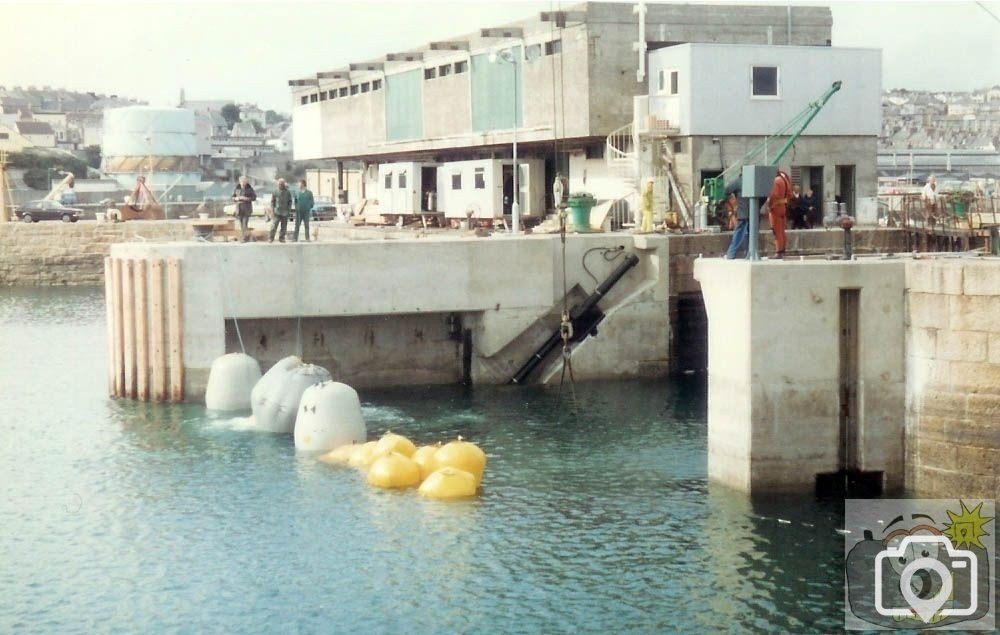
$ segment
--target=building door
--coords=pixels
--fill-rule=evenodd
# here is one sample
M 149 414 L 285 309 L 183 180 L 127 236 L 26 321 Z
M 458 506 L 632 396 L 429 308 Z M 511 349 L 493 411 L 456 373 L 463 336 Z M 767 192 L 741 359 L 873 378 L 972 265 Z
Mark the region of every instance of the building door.
M 428 211 L 434 211 L 438 208 L 437 201 L 437 168 L 432 166 L 430 167 L 424 166 L 421 170 L 421 209 Z
M 513 196 L 513 165 L 502 165 L 502 207 L 504 215 L 511 215 Z
M 841 197 L 840 201 L 846 204 L 847 213 L 852 216 L 855 216 L 856 209 L 855 192 L 855 165 L 838 165 L 836 168 L 836 193 Z

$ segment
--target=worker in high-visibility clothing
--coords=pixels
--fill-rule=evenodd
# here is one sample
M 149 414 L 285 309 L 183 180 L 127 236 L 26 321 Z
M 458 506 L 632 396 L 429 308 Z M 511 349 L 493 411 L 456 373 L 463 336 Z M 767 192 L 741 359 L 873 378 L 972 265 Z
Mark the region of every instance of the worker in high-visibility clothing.
M 647 180 L 643 188 L 641 203 L 641 220 L 640 233 L 648 233 L 654 231 L 653 215 L 654 217 L 653 202 L 653 191 L 654 185 L 652 180 Z
M 768 211 L 768 217 L 775 240 L 775 259 L 783 259 L 786 246 L 786 223 L 789 204 L 793 191 L 791 179 L 785 171 L 779 169 L 775 177 L 769 196 L 765 203 L 765 207 Z

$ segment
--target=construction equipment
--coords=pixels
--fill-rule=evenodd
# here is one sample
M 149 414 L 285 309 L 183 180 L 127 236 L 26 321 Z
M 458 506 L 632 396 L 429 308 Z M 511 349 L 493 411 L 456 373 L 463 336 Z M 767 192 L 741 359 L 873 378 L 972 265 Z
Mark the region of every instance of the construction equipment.
M 43 200 L 49 200 L 58 201 L 64 204 L 71 205 L 76 203 L 76 197 L 73 188 L 75 181 L 75 177 L 73 173 L 62 171 L 58 173 L 64 176 L 63 180 L 52 187 L 52 188 Z
M 764 165 L 777 165 L 782 158 L 827 102 L 841 87 L 842 81 L 835 81 L 818 100 L 810 104 L 783 127 L 773 135 L 766 137 L 763 141 L 717 176 L 704 180 L 700 197 L 713 208 L 725 199 L 726 184 L 738 178 L 744 165 L 760 162 L 754 160 L 764 152 L 773 141 L 788 134 L 787 140 L 777 153 L 770 160 L 765 156 Z
M 138 176 L 135 188 L 123 204 L 118 207 L 118 220 L 164 220 L 164 211 L 158 202 L 155 196 L 146 184 L 145 176 Z

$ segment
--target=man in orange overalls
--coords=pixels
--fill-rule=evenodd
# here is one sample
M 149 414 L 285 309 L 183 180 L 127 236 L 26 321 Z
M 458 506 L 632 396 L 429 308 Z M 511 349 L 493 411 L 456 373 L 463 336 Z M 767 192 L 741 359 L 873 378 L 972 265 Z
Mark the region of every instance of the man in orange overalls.
M 768 210 L 768 217 L 775 240 L 775 259 L 783 259 L 786 245 L 786 222 L 789 204 L 792 194 L 792 185 L 791 180 L 787 173 L 779 169 L 774 180 L 771 191 L 765 205 Z

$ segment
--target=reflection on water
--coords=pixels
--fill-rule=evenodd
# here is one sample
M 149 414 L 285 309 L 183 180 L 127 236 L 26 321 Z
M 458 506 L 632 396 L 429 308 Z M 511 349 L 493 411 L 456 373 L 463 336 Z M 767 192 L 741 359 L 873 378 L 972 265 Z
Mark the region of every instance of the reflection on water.
M 364 413 L 372 436 L 390 429 L 423 444 L 462 435 L 481 443 L 489 457 L 483 497 L 454 504 L 421 499 L 412 492 L 375 492 L 356 471 L 332 468 L 295 452 L 291 438 L 246 431 L 239 417 L 209 417 L 199 405 L 150 405 L 106 398 L 104 306 L 101 290 L 0 291 L 0 412 L 0 631 L 371 632 L 677 632 L 724 631 L 829 632 L 842 624 L 840 506 L 807 499 L 756 501 L 706 483 L 705 390 L 702 379 L 593 383 L 578 385 L 576 411 L 552 389 L 533 387 L 446 387 L 361 391 Z

